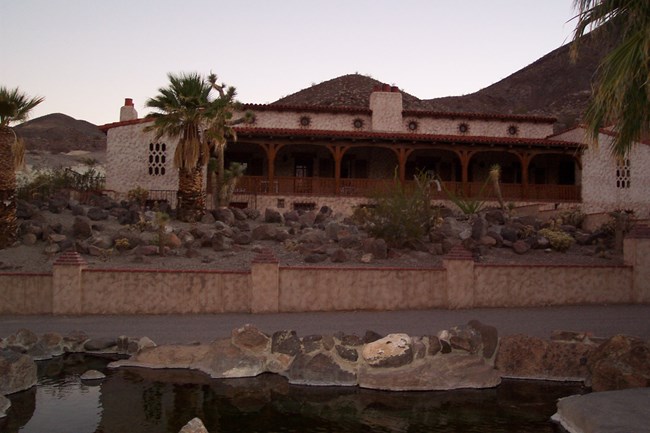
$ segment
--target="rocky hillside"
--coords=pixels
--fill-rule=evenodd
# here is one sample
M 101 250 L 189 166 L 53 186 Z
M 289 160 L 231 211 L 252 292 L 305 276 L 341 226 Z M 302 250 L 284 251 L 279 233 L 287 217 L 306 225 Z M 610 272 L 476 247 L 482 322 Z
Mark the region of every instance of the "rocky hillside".
M 584 36 L 578 58 L 574 61 L 570 58 L 570 44 L 562 46 L 506 78 L 490 86 L 472 94 L 424 100 L 403 92 L 404 109 L 459 112 L 482 112 L 512 114 L 528 114 L 558 117 L 557 129 L 564 129 L 578 122 L 591 94 L 592 81 L 598 66 L 603 57 L 614 45 L 617 36 L 606 38 L 596 33 Z M 273 103 L 277 105 L 311 105 L 339 107 L 343 106 L 367 108 L 371 91 L 374 86 L 382 83 L 372 78 L 357 74 L 343 76 L 315 85 L 283 98 Z
M 28 152 L 37 151 L 48 151 L 54 153 L 76 150 L 91 151 L 104 151 L 106 147 L 106 135 L 95 125 L 86 121 L 75 119 L 62 113 L 55 113 L 33 119 L 15 127 L 16 133 L 25 140 Z

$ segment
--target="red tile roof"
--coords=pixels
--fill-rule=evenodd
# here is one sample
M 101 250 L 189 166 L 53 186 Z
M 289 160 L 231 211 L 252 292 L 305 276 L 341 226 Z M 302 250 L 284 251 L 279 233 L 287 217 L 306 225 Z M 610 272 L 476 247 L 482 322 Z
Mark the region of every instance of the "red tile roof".
M 366 131 L 344 131 L 305 129 L 273 128 L 237 127 L 237 133 L 239 137 L 282 137 L 286 138 L 295 137 L 328 138 L 333 139 L 368 140 L 398 141 L 413 142 L 426 142 L 476 144 L 518 145 L 540 147 L 553 147 L 577 149 L 581 147 L 582 143 L 557 140 L 511 137 L 499 137 L 462 135 L 446 135 L 388 132 Z

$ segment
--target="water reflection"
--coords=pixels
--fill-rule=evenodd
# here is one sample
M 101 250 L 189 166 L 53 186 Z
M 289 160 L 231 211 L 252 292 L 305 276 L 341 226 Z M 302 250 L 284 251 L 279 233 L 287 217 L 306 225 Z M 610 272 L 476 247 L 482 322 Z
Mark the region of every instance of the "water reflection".
M 6 419 L 0 421 L 0 431 L 5 432 L 176 433 L 193 417 L 200 417 L 210 432 L 418 432 L 554 432 L 554 426 L 547 421 L 554 411 L 556 398 L 583 391 L 578 385 L 537 382 L 506 382 L 492 390 L 465 390 L 449 392 L 382 392 L 353 388 L 291 386 L 281 376 L 269 375 L 246 379 L 211 380 L 203 374 L 181 370 L 124 369 L 106 372 L 106 361 L 89 358 L 90 365 L 81 357 L 67 357 L 39 366 L 41 377 L 38 388 L 11 396 L 12 406 Z M 93 387 L 82 384 L 77 377 L 89 368 L 105 371 L 108 377 L 100 386 Z

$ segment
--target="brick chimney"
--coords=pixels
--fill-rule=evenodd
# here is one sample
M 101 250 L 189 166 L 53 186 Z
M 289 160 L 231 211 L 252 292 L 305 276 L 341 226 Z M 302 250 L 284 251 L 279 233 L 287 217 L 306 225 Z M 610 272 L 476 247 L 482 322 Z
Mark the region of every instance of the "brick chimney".
M 138 114 L 134 107 L 132 98 L 125 98 L 124 106 L 121 107 L 120 112 L 120 122 L 130 120 L 134 120 L 138 118 Z
M 372 112 L 372 130 L 377 131 L 403 131 L 403 125 L 402 114 L 403 108 L 402 95 L 398 87 L 384 84 L 375 86 L 370 96 L 370 100 L 369 105 Z

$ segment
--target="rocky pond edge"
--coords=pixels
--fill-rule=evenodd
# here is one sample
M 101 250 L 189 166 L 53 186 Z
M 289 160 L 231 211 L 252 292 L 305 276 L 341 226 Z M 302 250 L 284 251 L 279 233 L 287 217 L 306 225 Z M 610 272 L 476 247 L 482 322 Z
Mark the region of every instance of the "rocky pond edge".
M 362 336 L 346 334 L 298 336 L 293 330 L 281 330 L 269 335 L 249 324 L 234 329 L 230 338 L 215 340 L 208 344 L 158 345 L 146 337 L 91 338 L 83 332 L 76 331 L 64 336 L 53 332 L 39 336 L 26 328 L 0 340 L 0 417 L 5 416 L 10 404 L 7 395 L 31 388 L 37 381 L 35 362 L 70 353 L 115 354 L 129 357 L 108 364 L 110 368 L 190 369 L 202 372 L 212 378 L 233 378 L 250 377 L 265 373 L 275 373 L 284 377 L 292 384 L 316 386 L 354 386 L 387 391 L 444 390 L 467 388 L 490 388 L 498 386 L 503 378 L 584 382 L 593 392 L 650 387 L 650 344 L 638 338 L 618 335 L 605 340 L 583 332 L 554 331 L 548 340 L 519 334 L 499 338 L 496 327 L 472 320 L 466 324 L 439 331 L 436 335 L 413 336 L 403 333 L 394 333 L 383 336 L 369 330 Z M 556 421 L 571 426 L 567 413 L 580 413 L 577 409 L 562 409 L 560 400 Z M 101 380 L 101 376 L 88 375 L 96 380 Z

